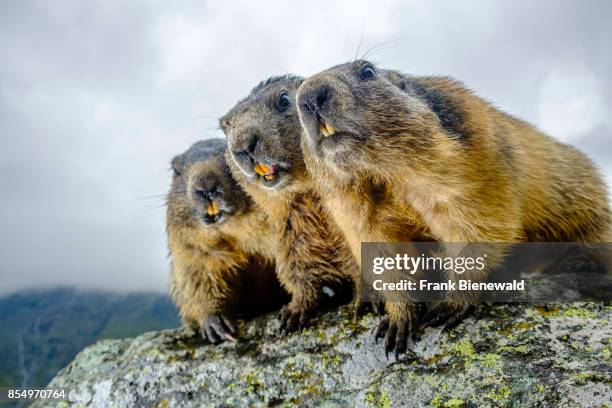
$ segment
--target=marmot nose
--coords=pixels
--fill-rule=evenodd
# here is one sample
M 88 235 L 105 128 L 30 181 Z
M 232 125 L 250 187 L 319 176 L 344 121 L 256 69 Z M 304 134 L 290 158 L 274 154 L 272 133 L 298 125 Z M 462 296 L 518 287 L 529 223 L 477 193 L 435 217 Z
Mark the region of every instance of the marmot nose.
M 247 150 L 251 155 L 255 153 L 255 151 L 259 145 L 260 144 L 260 140 L 258 135 L 257 134 L 253 134 L 250 140 Z
M 305 110 L 310 113 L 318 112 L 324 109 L 325 106 L 329 99 L 330 91 L 329 86 L 321 86 L 308 92 L 303 98 L 302 106 Z
M 194 188 L 193 192 L 194 196 L 198 199 L 202 201 L 207 201 L 209 200 L 209 196 L 207 191 L 203 189 L 199 188 Z
M 221 196 L 221 192 L 219 188 L 215 187 L 208 189 L 207 188 L 195 187 L 193 193 L 199 200 L 206 202 L 211 202 L 216 198 L 220 196 Z
M 239 149 L 233 152 L 236 157 L 245 157 L 249 159 L 253 164 L 255 160 L 254 156 L 256 150 L 260 144 L 260 139 L 257 134 L 253 134 L 250 138 L 246 139 L 244 144 L 245 148 L 237 148 Z

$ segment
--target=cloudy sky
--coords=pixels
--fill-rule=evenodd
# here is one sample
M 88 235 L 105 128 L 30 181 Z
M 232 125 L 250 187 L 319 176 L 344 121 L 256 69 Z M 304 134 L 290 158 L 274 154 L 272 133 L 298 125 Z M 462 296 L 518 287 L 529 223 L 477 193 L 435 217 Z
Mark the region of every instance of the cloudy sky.
M 216 120 L 262 78 L 287 71 L 307 75 L 354 57 L 363 27 L 362 51 L 383 43 L 370 58 L 382 66 L 417 74 L 453 75 L 504 110 L 528 120 L 562 140 L 579 146 L 596 160 L 609 180 L 612 175 L 612 85 L 612 1 L 382 1 L 359 4 L 351 0 L 319 2 L 256 1 L 86 1 L 0 1 L 0 294 L 23 287 L 64 284 L 122 290 L 166 290 L 168 272 L 162 198 L 169 184 L 169 159 L 198 139 L 221 136 Z

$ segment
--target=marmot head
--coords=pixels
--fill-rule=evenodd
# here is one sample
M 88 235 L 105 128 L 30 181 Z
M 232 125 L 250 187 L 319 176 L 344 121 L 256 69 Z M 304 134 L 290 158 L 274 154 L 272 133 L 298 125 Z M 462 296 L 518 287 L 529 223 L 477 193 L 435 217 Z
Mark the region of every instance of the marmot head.
M 297 99 L 300 120 L 305 133 L 302 146 L 308 153 L 308 158 L 331 166 L 338 170 L 352 173 L 356 170 L 373 171 L 384 166 L 388 171 L 397 160 L 405 161 L 426 151 L 433 142 L 431 138 L 425 137 L 436 125 L 436 118 L 425 102 L 411 93 L 402 75 L 397 72 L 379 69 L 367 61 L 360 60 L 333 67 L 305 80 L 298 90 Z
M 231 158 L 247 179 L 267 189 L 276 190 L 286 187 L 293 181 L 302 178 L 305 172 L 305 167 L 300 146 L 301 129 L 294 97 L 302 79 L 295 76 L 287 75 L 279 77 L 272 77 L 256 86 L 247 97 L 239 102 L 224 116 L 220 120 L 220 125 L 228 139 L 228 147 Z
M 171 188 L 168 200 L 168 216 L 170 222 L 195 224 L 210 227 L 216 226 L 235 216 L 247 211 L 250 205 L 250 201 L 248 197 L 231 176 L 229 169 L 224 159 L 227 144 L 225 140 L 216 138 L 200 141 L 191 146 L 187 151 L 173 158 L 172 162 L 173 176 Z

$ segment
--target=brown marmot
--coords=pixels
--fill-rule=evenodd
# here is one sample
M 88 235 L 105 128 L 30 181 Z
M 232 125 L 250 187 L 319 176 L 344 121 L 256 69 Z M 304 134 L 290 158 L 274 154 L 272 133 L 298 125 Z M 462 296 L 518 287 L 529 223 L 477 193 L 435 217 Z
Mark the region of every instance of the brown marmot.
M 358 268 L 347 245 L 325 214 L 319 196 L 315 194 L 305 168 L 300 146 L 301 129 L 295 104 L 295 94 L 302 79 L 296 76 L 287 75 L 268 79 L 255 87 L 246 98 L 240 101 L 225 115 L 220 119 L 220 124 L 228 139 L 227 161 L 236 180 L 268 215 L 268 220 L 275 230 L 273 239 L 277 241 L 276 268 L 278 279 L 291 296 L 291 301 L 281 312 L 280 333 L 284 334 L 305 325 L 312 312 L 316 309 L 324 287 L 336 289 L 344 286 L 357 276 Z
M 417 241 L 431 237 L 442 243 L 479 243 L 533 241 L 578 241 L 599 242 L 609 240 L 610 215 L 607 189 L 594 164 L 581 152 L 540 132 L 532 126 L 497 109 L 465 88 L 461 83 L 445 77 L 415 77 L 377 68 L 368 61 L 358 60 L 328 69 L 305 80 L 298 91 L 299 116 L 305 132 L 302 145 L 308 170 L 315 180 L 324 203 L 359 259 L 361 242 Z M 384 347 L 397 353 L 405 351 L 407 338 L 416 328 L 416 304 L 406 303 L 386 303 L 389 318 L 381 320 L 380 333 L 386 332 Z M 465 300 L 450 299 L 446 304 L 432 306 L 425 321 L 458 320 L 468 308 Z M 503 258 L 503 253 L 488 253 L 490 267 Z M 488 273 L 484 273 L 471 280 L 486 280 Z
M 252 314 L 265 311 L 275 306 L 280 306 L 286 297 L 275 276 L 273 260 L 274 242 L 264 213 L 258 209 L 232 177 L 224 159 L 227 144 L 224 139 L 208 139 L 196 143 L 185 152 L 172 160 L 173 178 L 167 201 L 167 230 L 171 264 L 171 296 L 177 305 L 184 323 L 200 329 L 203 337 L 214 343 L 225 340 L 235 340 L 236 330 L 233 320 L 238 314 Z

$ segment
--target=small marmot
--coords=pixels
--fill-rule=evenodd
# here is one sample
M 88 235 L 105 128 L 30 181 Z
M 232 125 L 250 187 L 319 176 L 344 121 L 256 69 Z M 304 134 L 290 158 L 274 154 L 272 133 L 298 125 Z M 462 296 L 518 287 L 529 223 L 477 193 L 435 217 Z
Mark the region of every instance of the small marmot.
M 308 170 L 316 181 L 324 203 L 359 259 L 360 242 L 418 241 L 429 236 L 442 243 L 512 243 L 524 241 L 562 241 L 601 242 L 609 239 L 610 215 L 607 189 L 596 167 L 583 153 L 544 134 L 532 126 L 497 109 L 465 88 L 461 83 L 445 77 L 416 77 L 377 68 L 368 61 L 358 60 L 328 69 L 304 81 L 298 91 L 299 116 L 305 132 L 302 145 Z M 415 303 L 389 303 L 385 305 L 390 317 L 382 320 L 379 333 L 386 332 L 385 348 L 397 352 L 405 351 L 407 338 L 417 327 Z M 449 299 L 444 303 L 431 307 L 424 321 L 458 320 L 470 306 L 466 299 Z M 493 266 L 503 258 L 504 253 L 489 253 L 488 265 Z M 471 280 L 487 280 L 486 272 Z
M 185 152 L 172 160 L 173 178 L 167 201 L 167 230 L 171 264 L 171 296 L 179 308 L 181 318 L 185 324 L 200 329 L 203 337 L 214 343 L 226 340 L 235 341 L 236 329 L 233 320 L 239 314 L 256 314 L 281 305 L 286 297 L 275 276 L 273 258 L 273 243 L 265 214 L 259 210 L 233 179 L 224 159 L 227 144 L 224 139 L 207 139 L 196 143 Z
M 335 289 L 351 286 L 351 280 L 357 276 L 358 268 L 342 235 L 329 221 L 318 196 L 314 192 L 307 174 L 300 147 L 301 129 L 295 104 L 295 95 L 302 78 L 288 75 L 280 77 L 273 77 L 257 85 L 246 98 L 240 101 L 220 120 L 220 124 L 228 139 L 227 161 L 234 177 L 243 188 L 266 213 L 275 233 L 273 239 L 277 241 L 276 266 L 277 276 L 283 286 L 291 295 L 291 301 L 281 312 L 280 333 L 284 334 L 304 326 L 312 312 L 316 310 L 324 287 Z

